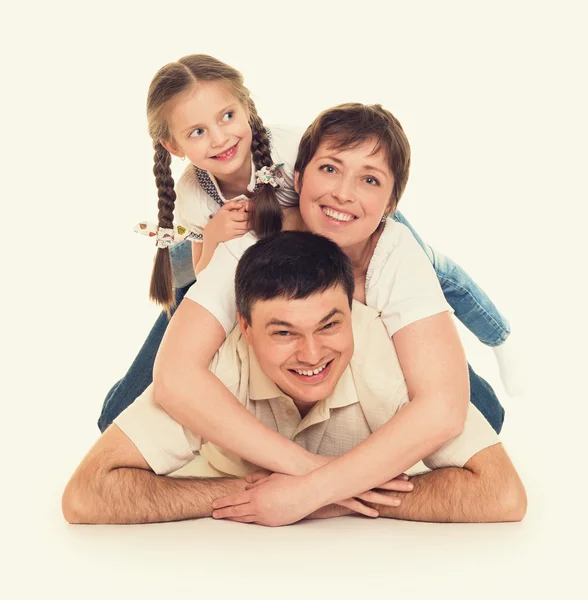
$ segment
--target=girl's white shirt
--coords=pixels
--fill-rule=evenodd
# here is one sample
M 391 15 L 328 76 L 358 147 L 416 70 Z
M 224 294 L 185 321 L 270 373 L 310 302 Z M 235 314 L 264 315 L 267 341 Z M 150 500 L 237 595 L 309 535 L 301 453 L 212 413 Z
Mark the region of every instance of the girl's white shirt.
M 434 268 L 408 228 L 388 217 L 370 262 L 366 276 L 366 304 L 380 314 L 390 337 L 404 326 L 432 315 L 453 310 L 445 299 Z M 244 236 L 219 244 L 208 266 L 199 274 L 197 282 L 188 291 L 185 297 L 203 306 L 219 321 L 228 335 L 236 325 L 237 321 L 234 280 L 237 263 L 246 249 L 258 241 L 254 233 L 248 232 Z
M 174 219 L 175 225 L 181 225 L 193 234 L 188 238 L 195 242 L 202 242 L 202 236 L 205 226 L 220 208 L 219 204 L 203 189 L 198 180 L 195 168 L 191 163 L 185 169 L 176 186 L 177 197 L 175 202 Z M 271 154 L 274 164 L 283 163 L 282 171 L 285 183 L 275 191 L 280 204 L 284 207 L 298 206 L 298 195 L 294 190 L 294 169 L 299 143 L 302 136 L 303 130 L 299 128 L 283 125 L 268 126 L 270 141 Z M 215 178 L 211 173 L 207 173 L 222 202 L 233 201 L 224 197 Z M 255 167 L 252 162 L 250 188 L 255 187 Z

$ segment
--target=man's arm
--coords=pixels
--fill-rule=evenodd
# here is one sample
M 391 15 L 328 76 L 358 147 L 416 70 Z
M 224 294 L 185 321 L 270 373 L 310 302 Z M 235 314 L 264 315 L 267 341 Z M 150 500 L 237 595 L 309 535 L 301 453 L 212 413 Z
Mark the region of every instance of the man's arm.
M 245 488 L 245 481 L 236 479 L 214 479 L 176 478 L 156 475 L 135 446 L 119 427 L 112 424 L 88 453 L 70 480 L 63 494 L 62 508 L 65 519 L 71 523 L 104 524 L 120 524 L 165 522 L 211 516 L 213 499 L 239 491 Z
M 401 504 L 397 507 L 373 505 L 379 512 L 380 516 L 398 519 L 433 522 L 488 522 L 521 521 L 525 514 L 527 505 L 526 491 L 501 443 L 489 447 L 477 453 L 461 468 L 454 467 L 442 468 L 411 477 L 414 488 L 410 493 L 382 492 L 388 495 L 395 495 L 402 498 Z

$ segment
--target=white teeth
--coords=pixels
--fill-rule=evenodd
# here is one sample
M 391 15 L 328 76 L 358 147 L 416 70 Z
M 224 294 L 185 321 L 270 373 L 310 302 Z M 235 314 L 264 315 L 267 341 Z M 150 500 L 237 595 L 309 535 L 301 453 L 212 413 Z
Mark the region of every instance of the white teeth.
M 326 368 L 327 364 L 326 364 L 321 367 L 313 370 L 295 370 L 295 372 L 301 375 L 310 376 L 315 375 L 319 373 Z
M 221 154 L 216 155 L 216 158 L 223 158 L 230 154 L 233 151 L 234 147 L 231 147 L 230 149 L 225 152 Z
M 354 216 L 337 212 L 332 209 L 327 207 L 323 207 L 322 209 L 324 213 L 328 216 L 337 220 L 342 221 L 348 222 L 349 221 L 354 220 Z

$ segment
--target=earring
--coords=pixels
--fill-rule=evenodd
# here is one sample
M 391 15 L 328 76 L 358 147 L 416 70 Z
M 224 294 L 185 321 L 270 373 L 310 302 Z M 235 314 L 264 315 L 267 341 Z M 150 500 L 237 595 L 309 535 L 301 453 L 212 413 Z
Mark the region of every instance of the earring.
M 185 161 L 186 156 L 185 155 L 180 158 L 182 159 L 180 160 Z
M 384 213 L 381 219 L 381 223 L 385 223 L 387 218 L 388 218 L 388 214 L 386 213 Z

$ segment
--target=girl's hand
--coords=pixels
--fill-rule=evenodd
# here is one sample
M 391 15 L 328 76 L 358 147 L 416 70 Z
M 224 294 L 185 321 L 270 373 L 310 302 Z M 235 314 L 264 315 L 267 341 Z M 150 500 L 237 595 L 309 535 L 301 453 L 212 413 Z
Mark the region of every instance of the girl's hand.
M 248 220 L 248 213 L 249 201 L 243 200 L 238 201 L 230 201 L 223 205 L 206 226 L 204 230 L 204 237 L 208 239 L 215 244 L 227 241 L 243 235 L 249 231 Z

